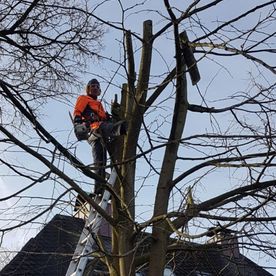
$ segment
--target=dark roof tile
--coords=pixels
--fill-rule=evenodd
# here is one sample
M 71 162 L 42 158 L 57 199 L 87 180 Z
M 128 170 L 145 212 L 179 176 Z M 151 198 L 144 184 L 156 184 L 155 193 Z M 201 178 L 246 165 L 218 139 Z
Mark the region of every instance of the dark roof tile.
M 29 241 L 7 266 L 4 267 L 0 273 L 1 276 L 7 275 L 12 276 L 21 276 L 25 275 L 32 276 L 56 276 L 65 275 L 69 263 L 71 258 L 70 254 L 73 253 L 77 243 L 84 224 L 83 220 L 65 216 L 56 215 L 41 231 L 36 237 L 29 240 Z
M 56 215 L 41 231 L 36 237 L 31 239 L 14 258 L 0 273 L 0 276 L 22 276 L 26 275 L 31 276 L 61 276 L 65 275 L 73 253 L 84 225 L 83 220 L 66 216 Z M 213 275 L 219 275 L 230 276 L 234 275 L 267 276 L 272 275 L 242 255 L 240 259 L 232 259 L 222 254 L 222 248 L 218 246 L 210 249 L 198 246 L 196 251 L 194 246 L 189 246 L 192 250 L 178 251 L 168 254 L 168 264 L 173 270 L 176 276 L 197 275 L 196 272 L 204 272 Z M 91 268 L 91 273 L 85 275 L 104 275 L 96 271 L 102 271 L 106 269 L 98 262 Z M 142 254 L 148 252 L 149 246 L 148 240 L 138 249 L 138 254 Z M 107 249 L 110 250 L 110 238 L 103 236 L 103 241 Z M 141 270 L 146 274 L 146 268 Z M 90 270 L 88 265 L 87 270 Z M 186 244 L 191 245 L 191 243 Z

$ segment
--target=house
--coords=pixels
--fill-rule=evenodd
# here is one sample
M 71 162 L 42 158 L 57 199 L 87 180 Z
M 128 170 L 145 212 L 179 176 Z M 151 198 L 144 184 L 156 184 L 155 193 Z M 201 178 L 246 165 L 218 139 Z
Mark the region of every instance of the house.
M 88 207 L 83 204 L 82 208 L 77 210 L 74 217 L 61 215 L 56 215 L 38 234 L 35 238 L 30 239 L 27 243 L 11 262 L 2 269 L 0 276 L 61 276 L 65 275 L 73 253 L 84 225 L 83 217 L 87 210 L 83 212 Z M 167 265 L 164 271 L 164 275 L 186 276 L 200 276 L 222 275 L 231 276 L 235 275 L 250 276 L 267 276 L 272 275 L 244 256 L 239 252 L 236 239 L 227 231 L 228 238 L 223 241 L 221 233 L 214 235 L 206 247 L 190 243 L 185 243 L 187 250 L 177 250 L 169 254 Z M 88 264 L 84 275 L 99 276 L 108 275 L 106 268 L 100 261 Z M 110 248 L 110 230 L 103 223 L 100 234 L 107 248 Z M 147 266 L 143 266 L 137 269 L 136 276 L 147 276 Z M 140 246 L 138 254 L 143 255 L 143 253 L 148 252 L 149 243 L 145 243 Z M 173 238 L 171 242 L 177 242 Z

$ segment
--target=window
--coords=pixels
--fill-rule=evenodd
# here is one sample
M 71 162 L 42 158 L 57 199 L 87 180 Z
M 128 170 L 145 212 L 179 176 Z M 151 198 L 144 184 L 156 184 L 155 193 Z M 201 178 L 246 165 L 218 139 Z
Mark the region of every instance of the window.
M 175 276 L 175 275 L 172 269 L 168 267 L 167 266 L 164 270 L 163 276 Z
M 212 274 L 208 272 L 200 271 L 195 271 L 195 275 L 198 276 L 212 276 Z

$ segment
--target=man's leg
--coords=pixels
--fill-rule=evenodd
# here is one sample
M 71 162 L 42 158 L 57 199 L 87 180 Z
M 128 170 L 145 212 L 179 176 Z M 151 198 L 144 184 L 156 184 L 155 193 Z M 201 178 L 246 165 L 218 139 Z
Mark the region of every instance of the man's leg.
M 101 141 L 102 140 L 98 138 L 91 143 L 92 149 L 92 154 L 93 156 L 95 169 L 95 173 L 104 179 L 105 179 L 105 169 L 104 167 L 106 166 L 107 156 L 106 150 Z M 102 183 L 99 182 L 95 180 L 95 191 L 94 189 L 95 194 L 103 194 L 104 190 Z
M 102 122 L 102 124 L 100 126 L 101 132 L 103 137 L 105 138 L 117 136 L 124 135 L 126 134 L 128 126 L 126 121 L 123 120 L 115 123 L 109 122 Z

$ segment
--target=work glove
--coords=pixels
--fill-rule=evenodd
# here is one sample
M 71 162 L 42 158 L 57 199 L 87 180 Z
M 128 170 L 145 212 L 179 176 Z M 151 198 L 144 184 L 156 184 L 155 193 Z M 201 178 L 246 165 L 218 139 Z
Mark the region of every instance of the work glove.
M 128 127 L 128 123 L 126 121 L 122 120 L 120 121 L 119 121 L 113 124 L 112 135 L 115 136 L 126 135 L 127 133 Z
M 112 120 L 111 116 L 108 112 L 104 113 L 106 114 L 106 121 L 111 121 Z
M 83 120 L 82 120 L 81 116 L 75 116 L 74 120 L 73 121 L 74 125 L 77 124 L 82 124 Z

